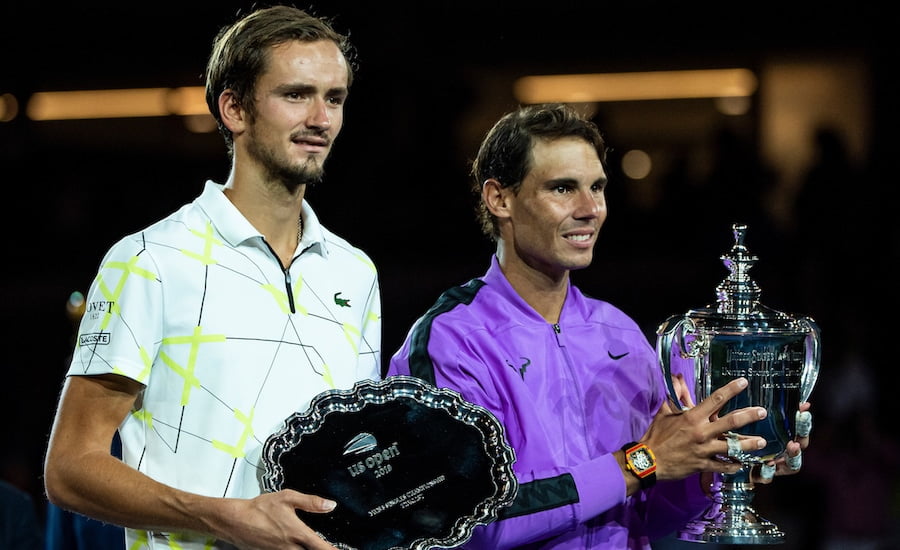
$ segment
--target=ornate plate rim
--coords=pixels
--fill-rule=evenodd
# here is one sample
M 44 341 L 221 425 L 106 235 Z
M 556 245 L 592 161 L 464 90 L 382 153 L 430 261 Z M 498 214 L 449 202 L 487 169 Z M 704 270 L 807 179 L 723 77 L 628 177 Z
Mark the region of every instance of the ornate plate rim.
M 437 388 L 413 376 L 396 375 L 380 380 L 364 380 L 356 382 L 351 389 L 326 390 L 314 397 L 306 411 L 293 413 L 283 423 L 282 427 L 267 438 L 263 450 L 265 469 L 262 478 L 264 490 L 270 493 L 279 490 L 284 482 L 284 472 L 280 462 L 281 455 L 299 444 L 304 435 L 317 433 L 328 415 L 337 412 L 358 412 L 368 404 L 381 404 L 404 398 L 411 398 L 434 409 L 444 409 L 453 419 L 475 427 L 482 434 L 486 456 L 490 460 L 494 483 L 494 494 L 477 505 L 472 515 L 459 518 L 445 538 L 429 537 L 416 539 L 406 549 L 417 550 L 438 547 L 450 548 L 461 544 L 471 538 L 474 526 L 496 520 L 500 509 L 512 503 L 518 490 L 518 483 L 511 466 L 516 461 L 515 451 L 506 440 L 504 427 L 488 409 L 464 400 L 459 392 L 446 388 Z M 328 542 L 344 550 L 355 550 L 348 545 L 332 541 L 320 534 Z

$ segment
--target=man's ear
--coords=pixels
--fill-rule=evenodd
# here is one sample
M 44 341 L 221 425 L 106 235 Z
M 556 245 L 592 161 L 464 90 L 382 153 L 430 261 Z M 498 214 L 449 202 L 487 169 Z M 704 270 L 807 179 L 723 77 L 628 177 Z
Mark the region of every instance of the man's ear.
M 237 100 L 232 90 L 226 89 L 220 95 L 218 99 L 219 109 L 223 124 L 234 134 L 242 132 L 245 126 L 245 120 L 246 114 L 241 104 Z
M 499 218 L 504 218 L 509 216 L 509 205 L 508 198 L 511 192 L 511 188 L 504 188 L 498 180 L 491 178 L 485 181 L 482 186 L 482 199 L 488 210 L 495 216 Z

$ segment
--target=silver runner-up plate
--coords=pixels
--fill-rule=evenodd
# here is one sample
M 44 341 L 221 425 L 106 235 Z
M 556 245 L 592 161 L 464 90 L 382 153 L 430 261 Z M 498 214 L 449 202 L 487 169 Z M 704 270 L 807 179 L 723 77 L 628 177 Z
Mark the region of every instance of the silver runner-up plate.
M 501 509 L 511 504 L 519 487 L 512 468 L 515 452 L 506 442 L 504 428 L 490 411 L 468 402 L 453 390 L 436 388 L 411 376 L 394 376 L 381 381 L 361 381 L 348 390 L 328 390 L 315 397 L 306 411 L 288 416 L 282 429 L 268 437 L 263 449 L 265 469 L 262 479 L 265 490 L 271 492 L 287 488 L 337 501 L 335 511 L 322 514 L 298 510 L 298 516 L 328 542 L 341 550 L 418 550 L 455 547 L 470 539 L 475 526 L 496 520 Z

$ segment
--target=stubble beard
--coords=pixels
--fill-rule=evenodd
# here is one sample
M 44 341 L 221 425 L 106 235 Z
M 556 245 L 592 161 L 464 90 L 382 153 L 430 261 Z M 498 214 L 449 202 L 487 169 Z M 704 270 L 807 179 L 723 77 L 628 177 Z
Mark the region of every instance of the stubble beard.
M 310 156 L 300 164 L 292 164 L 282 156 L 278 154 L 271 148 L 265 146 L 261 141 L 254 139 L 248 147 L 248 154 L 259 162 L 265 173 L 266 180 L 281 185 L 292 194 L 302 185 L 313 185 L 320 182 L 325 174 L 323 165 L 324 157 Z

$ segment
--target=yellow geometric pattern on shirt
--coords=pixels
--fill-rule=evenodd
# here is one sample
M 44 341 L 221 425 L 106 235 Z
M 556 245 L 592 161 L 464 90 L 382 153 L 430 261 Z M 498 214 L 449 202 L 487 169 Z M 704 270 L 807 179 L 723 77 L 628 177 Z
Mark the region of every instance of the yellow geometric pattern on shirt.
M 359 339 L 361 333 L 358 328 L 345 322 L 342 326 L 344 336 L 348 343 L 354 351 L 354 354 L 358 355 L 358 348 L 356 343 Z M 323 381 L 327 384 L 329 388 L 335 388 L 334 381 L 328 363 L 322 364 L 323 370 Z
M 322 373 L 323 380 L 329 388 L 334 389 L 335 385 L 331 374 L 330 369 L 327 363 L 323 363 L 323 375 Z
M 148 377 L 150 373 L 152 365 L 151 359 L 145 347 L 141 346 L 140 349 L 141 358 L 144 365 L 143 370 L 136 376 L 136 380 L 143 383 Z M 117 366 L 113 366 L 113 372 L 117 374 L 124 375 L 126 374 Z
M 376 272 L 376 268 L 373 262 L 369 259 L 360 254 L 355 254 L 354 256 L 358 259 L 368 267 L 369 267 L 372 272 Z
M 96 279 L 98 283 L 98 287 L 103 295 L 112 306 L 106 313 L 100 328 L 102 330 L 106 328 L 113 314 L 119 312 L 118 299 L 130 274 L 134 274 L 152 280 L 156 280 L 156 275 L 142 268 L 135 267 L 138 261 L 138 256 L 134 256 L 126 262 L 111 261 L 104 265 L 103 268 L 112 269 L 121 269 L 123 273 L 116 285 L 114 289 L 110 289 L 107 285 L 101 273 L 98 272 Z
M 152 413 L 151 413 L 145 409 L 141 409 L 132 411 L 132 416 L 139 421 L 147 425 L 148 429 L 152 430 L 153 426 L 152 422 L 153 420 Z
M 342 326 L 344 335 L 353 350 L 355 355 L 358 355 L 358 349 L 356 343 L 359 339 L 361 334 L 359 329 L 357 327 L 344 323 Z
M 218 440 L 213 440 L 212 445 L 216 448 L 225 452 L 236 458 L 241 458 L 245 456 L 245 452 L 244 447 L 253 434 L 252 423 L 255 409 L 252 409 L 249 415 L 244 415 L 240 410 L 235 410 L 234 414 L 238 421 L 244 425 L 244 430 L 239 439 L 237 445 L 230 445 Z
M 183 249 L 181 252 L 189 257 L 197 260 L 206 265 L 214 265 L 218 263 L 211 255 L 213 246 L 220 246 L 224 243 L 213 236 L 213 227 L 210 221 L 206 222 L 205 232 L 201 232 L 190 228 L 190 232 L 204 240 L 203 253 L 199 254 Z
M 291 314 L 288 297 L 286 293 L 278 286 L 271 284 L 263 284 L 262 288 L 272 295 L 282 312 L 287 315 Z M 294 285 L 292 290 L 296 312 L 303 315 L 308 315 L 308 310 L 300 303 L 299 296 L 302 285 L 302 277 Z
M 186 366 L 180 365 L 164 352 L 160 351 L 160 357 L 168 367 L 184 378 L 185 383 L 182 392 L 181 405 L 186 406 L 189 401 L 191 387 L 201 388 L 200 382 L 194 374 L 200 344 L 215 342 L 224 342 L 227 338 L 222 334 L 202 335 L 202 327 L 196 326 L 193 335 L 169 337 L 163 339 L 162 344 L 171 346 L 185 344 L 191 345 Z
M 134 531 L 137 535 L 135 540 L 127 550 L 141 550 L 145 548 L 149 548 L 149 535 L 147 531 Z M 179 543 L 179 539 L 188 540 L 191 538 L 181 533 L 170 533 L 166 535 L 168 549 L 177 550 L 182 550 L 183 546 Z M 208 550 L 212 549 L 215 543 L 215 539 L 207 537 L 203 543 L 204 548 Z
M 183 533 L 170 533 L 167 538 L 168 539 L 169 547 L 173 550 L 182 550 L 183 546 L 179 544 L 179 540 L 185 540 L 190 541 L 196 537 L 190 537 Z M 204 547 L 208 549 L 212 548 L 215 541 L 214 539 L 207 538 L 204 543 Z
M 129 547 L 129 550 L 140 550 L 144 548 L 149 548 L 149 537 L 147 531 L 134 531 L 137 533 L 137 537 Z

